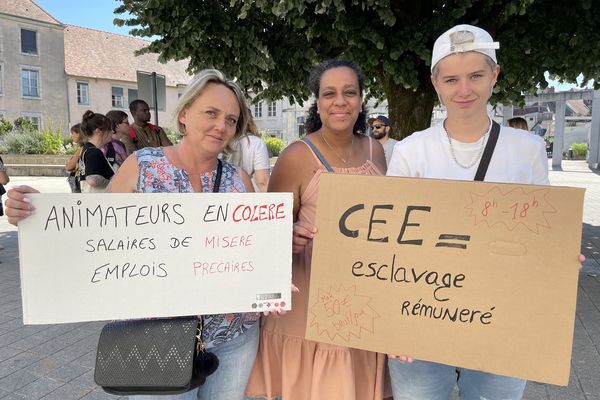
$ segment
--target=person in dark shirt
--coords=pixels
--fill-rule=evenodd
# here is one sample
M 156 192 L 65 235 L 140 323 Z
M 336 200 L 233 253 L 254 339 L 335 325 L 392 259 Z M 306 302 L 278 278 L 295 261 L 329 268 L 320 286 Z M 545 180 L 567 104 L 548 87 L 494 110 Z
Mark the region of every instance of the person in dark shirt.
M 83 136 L 84 144 L 81 156 L 79 162 L 79 173 L 81 189 L 83 193 L 96 192 L 104 192 L 114 174 L 113 169 L 100 148 L 112 140 L 112 125 L 109 119 L 104 115 L 88 110 L 83 114 L 80 130 Z
M 172 144 L 164 131 L 161 127 L 149 123 L 151 116 L 149 106 L 145 101 L 137 99 L 131 102 L 129 108 L 134 119 L 134 123 L 130 125 L 129 134 L 138 150 L 147 147 L 158 147 L 171 146 Z

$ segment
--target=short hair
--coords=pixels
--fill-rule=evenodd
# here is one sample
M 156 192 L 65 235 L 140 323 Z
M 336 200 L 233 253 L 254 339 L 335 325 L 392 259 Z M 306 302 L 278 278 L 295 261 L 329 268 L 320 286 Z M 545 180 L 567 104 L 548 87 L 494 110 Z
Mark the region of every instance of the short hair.
M 232 140 L 240 137 L 245 134 L 249 117 L 249 109 L 244 95 L 241 89 L 235 82 L 228 80 L 224 74 L 220 71 L 215 69 L 206 69 L 201 71 L 195 76 L 190 84 L 186 88 L 179 99 L 173 114 L 178 131 L 181 136 L 185 135 L 185 126 L 179 120 L 181 113 L 191 106 L 197 98 L 201 96 L 204 90 L 209 83 L 213 83 L 222 85 L 231 90 L 237 98 L 240 112 L 236 127 L 236 132 Z M 225 150 L 231 151 L 229 143 Z
M 359 67 L 353 61 L 330 59 L 314 66 L 310 74 L 308 82 L 308 87 L 316 99 L 319 98 L 320 82 L 322 77 L 325 72 L 331 69 L 345 67 L 353 70 L 356 75 L 359 87 L 359 93 L 362 99 L 364 91 L 364 83 L 365 79 L 363 74 Z M 305 125 L 306 132 L 311 133 L 318 131 L 322 126 L 322 122 L 317 111 L 317 105 L 315 100 L 309 109 Z M 364 102 L 353 129 L 354 134 L 364 134 L 367 129 L 367 120 L 366 122 L 367 110 Z
M 102 131 L 111 131 L 111 127 L 112 125 L 109 119 L 104 115 L 99 113 L 95 113 L 91 110 L 87 110 L 82 117 L 82 121 L 80 127 L 80 131 L 84 137 L 89 138 L 93 136 L 93 132 L 97 129 L 99 129 Z
M 486 63 L 488 64 L 492 71 L 496 68 L 497 64 L 493 59 L 486 55 L 482 53 L 476 52 L 477 53 L 483 55 L 485 58 Z M 439 66 L 443 59 L 442 59 L 432 68 L 432 72 L 431 74 L 433 77 L 437 79 L 437 77 L 439 70 Z M 466 54 L 464 53 L 457 53 L 460 54 Z
M 124 119 L 128 119 L 129 118 L 127 114 L 123 111 L 119 110 L 109 110 L 111 111 L 107 112 L 106 116 L 111 122 L 113 133 L 116 129 L 116 126 L 121 123 Z
M 527 122 L 524 118 L 520 117 L 514 117 L 507 120 L 508 126 L 514 128 L 520 129 L 528 131 L 529 130 Z
M 145 105 L 149 107 L 148 103 L 145 101 L 140 99 L 136 99 L 129 104 L 129 109 L 132 115 L 136 111 L 140 104 L 141 105 Z

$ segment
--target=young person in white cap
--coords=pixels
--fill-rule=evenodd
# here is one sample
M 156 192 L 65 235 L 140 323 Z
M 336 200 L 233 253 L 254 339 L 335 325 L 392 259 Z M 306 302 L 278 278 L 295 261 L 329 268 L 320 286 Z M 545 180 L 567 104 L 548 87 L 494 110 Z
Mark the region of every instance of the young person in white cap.
M 534 135 L 524 135 L 517 129 L 499 126 L 488 116 L 487 105 L 500 71 L 494 50 L 500 47 L 485 30 L 469 25 L 458 25 L 441 35 L 434 44 L 431 67 L 431 79 L 440 101 L 447 108 L 447 118 L 440 124 L 413 134 L 395 146 L 386 175 L 445 179 L 472 180 L 529 184 L 549 185 L 547 161 L 544 140 Z M 466 400 L 493 399 L 513 400 L 522 398 L 526 380 L 519 379 L 430 362 L 391 356 L 389 362 L 394 400 L 449 400 L 459 373 L 458 384 L 461 398 Z M 487 172 L 477 171 L 489 161 Z M 484 151 L 489 143 L 490 150 Z M 484 153 L 492 154 L 489 159 Z

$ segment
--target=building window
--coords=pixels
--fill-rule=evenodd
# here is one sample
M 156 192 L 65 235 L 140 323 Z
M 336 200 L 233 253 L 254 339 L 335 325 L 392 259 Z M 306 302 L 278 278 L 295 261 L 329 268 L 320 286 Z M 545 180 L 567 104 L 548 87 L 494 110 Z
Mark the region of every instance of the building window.
M 262 100 L 254 105 L 254 117 L 262 117 Z
M 22 113 L 21 116 L 25 119 L 31 122 L 33 126 L 38 131 L 41 127 L 41 115 L 36 113 Z
M 139 99 L 138 98 L 138 90 L 136 89 L 128 89 L 128 102 L 129 104 L 135 100 Z
M 40 97 L 39 84 L 39 70 L 28 68 L 21 68 L 21 82 L 22 96 L 29 97 Z
M 89 105 L 89 86 L 88 82 L 77 81 L 77 104 L 80 105 Z
M 124 108 L 124 92 L 122 87 L 112 87 L 112 107 L 119 108 Z
M 21 29 L 21 53 L 31 55 L 38 55 L 37 42 L 37 32 L 35 31 L 25 29 Z
M 272 102 L 268 104 L 268 117 L 276 117 L 276 102 Z

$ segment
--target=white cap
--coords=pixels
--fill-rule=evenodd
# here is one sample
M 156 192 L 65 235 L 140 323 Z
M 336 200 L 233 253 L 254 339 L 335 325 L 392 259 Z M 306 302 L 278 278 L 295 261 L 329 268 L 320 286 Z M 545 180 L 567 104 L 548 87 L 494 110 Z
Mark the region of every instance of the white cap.
M 432 55 L 431 71 L 440 60 L 452 54 L 467 52 L 472 51 L 476 51 L 488 56 L 495 62 L 497 62 L 495 49 L 499 49 L 499 43 L 494 41 L 490 34 L 486 31 L 475 26 L 463 24 L 455 26 L 438 37 L 434 44 Z M 454 34 L 461 31 L 470 32 L 473 36 L 473 41 L 461 41 L 458 43 L 453 43 Z

